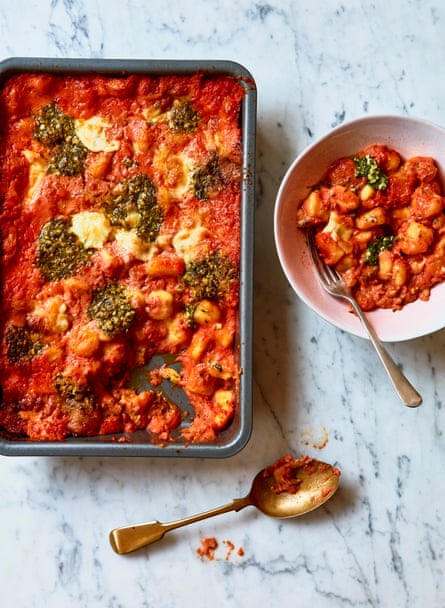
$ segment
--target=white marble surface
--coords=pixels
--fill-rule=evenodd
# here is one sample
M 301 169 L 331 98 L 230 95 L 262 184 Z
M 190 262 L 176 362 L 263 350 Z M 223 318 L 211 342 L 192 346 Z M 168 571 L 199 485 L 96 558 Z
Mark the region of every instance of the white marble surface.
M 315 316 L 289 289 L 278 265 L 274 249 L 272 223 L 274 201 L 279 182 L 292 159 L 314 139 L 344 121 L 372 113 L 408 114 L 445 124 L 445 80 L 443 76 L 445 5 L 439 0 L 313 0 L 309 2 L 289 0 L 27 0 L 0 0 L 0 59 L 13 56 L 235 59 L 253 73 L 258 87 L 258 121 L 255 328 L 254 433 L 245 450 L 227 460 L 24 458 L 0 457 L 0 604 L 17 608 L 155 608 L 221 606 L 247 608 L 255 606 L 437 608 L 445 607 L 445 494 L 443 475 L 445 464 L 445 332 L 388 347 L 424 396 L 424 405 L 415 411 L 400 406 L 368 342 L 342 333 Z M 339 465 L 343 472 L 340 490 L 326 506 L 301 520 L 274 521 L 249 508 L 173 532 L 157 545 L 125 557 L 114 554 L 107 541 L 110 528 L 152 519 L 166 521 L 211 508 L 246 492 L 253 473 L 287 451 L 305 452 Z M 204 536 L 214 536 L 221 542 L 214 561 L 199 560 L 196 550 Z M 236 547 L 231 554 L 223 541 L 231 541 Z

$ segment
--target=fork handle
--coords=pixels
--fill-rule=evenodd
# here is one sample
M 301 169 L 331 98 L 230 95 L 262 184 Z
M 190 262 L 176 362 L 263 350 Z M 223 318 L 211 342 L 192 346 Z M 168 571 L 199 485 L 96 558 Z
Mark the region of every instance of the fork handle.
M 361 322 L 366 329 L 370 339 L 389 377 L 397 394 L 403 403 L 409 407 L 418 407 L 422 402 L 422 397 L 411 384 L 383 346 L 374 330 L 368 321 L 358 304 L 352 299 L 350 301 Z

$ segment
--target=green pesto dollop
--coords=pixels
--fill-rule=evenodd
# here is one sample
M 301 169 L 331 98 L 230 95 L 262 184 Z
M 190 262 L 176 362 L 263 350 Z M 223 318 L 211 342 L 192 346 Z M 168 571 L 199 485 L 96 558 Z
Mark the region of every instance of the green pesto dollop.
M 237 278 L 237 271 L 229 259 L 217 251 L 199 260 L 193 260 L 187 264 L 185 273 L 182 278 L 183 283 L 191 289 L 193 293 L 195 302 L 205 298 L 206 299 L 222 301 L 229 290 L 231 285 Z
M 20 326 L 12 325 L 6 330 L 5 340 L 7 348 L 7 355 L 10 362 L 15 363 L 22 361 L 27 361 L 33 358 L 41 352 L 43 348 L 43 344 L 40 339 L 39 335 L 27 326 Z
M 388 250 L 392 248 L 395 242 L 396 238 L 394 235 L 382 235 L 375 238 L 367 247 L 365 253 L 365 262 L 369 265 L 377 265 L 378 261 L 379 253 Z
M 54 385 L 57 391 L 65 400 L 68 406 L 73 406 L 80 407 L 84 409 L 88 409 L 94 406 L 95 402 L 94 394 L 90 386 L 86 384 L 81 384 L 65 374 L 60 373 L 55 377 Z
M 195 131 L 197 128 L 199 123 L 200 117 L 198 113 L 194 108 L 192 103 L 188 100 L 176 100 L 170 112 L 170 123 L 172 128 L 176 131 L 188 133 Z
M 74 130 L 74 124 L 71 118 L 59 110 L 57 104 L 53 103 L 43 106 L 39 114 L 34 117 L 34 138 L 38 141 L 47 146 L 54 146 L 62 143 L 65 139 L 73 134 Z
M 120 184 L 119 191 L 112 194 L 105 205 L 105 212 L 112 226 L 118 226 L 128 229 L 133 227 L 135 213 L 137 218 L 136 228 L 136 232 L 139 237 L 149 242 L 153 242 L 156 238 L 160 230 L 163 220 L 163 214 L 161 209 L 157 203 L 157 194 L 156 187 L 152 180 L 146 175 L 142 174 L 131 177 Z
M 48 221 L 42 228 L 38 240 L 38 244 L 36 260 L 37 266 L 45 278 L 49 281 L 56 281 L 74 275 L 80 267 L 86 265 L 92 253 L 92 250 L 86 249 L 75 234 L 71 231 L 71 223 L 69 219 L 65 218 L 59 218 Z
M 135 310 L 132 308 L 124 287 L 119 285 L 115 282 L 111 282 L 103 287 L 99 288 L 93 292 L 91 304 L 88 309 L 88 314 L 90 318 L 95 320 L 100 330 L 111 336 L 115 336 L 128 330 L 132 324 L 135 318 Z
M 355 171 L 355 177 L 366 177 L 369 184 L 378 190 L 382 190 L 386 189 L 388 182 L 388 178 L 382 171 L 374 158 L 369 155 L 366 155 L 360 158 L 355 157 L 354 160 L 356 166 Z
M 48 166 L 48 172 L 58 175 L 73 176 L 83 173 L 88 152 L 87 148 L 83 144 L 75 131 L 74 119 L 60 111 L 56 103 L 45 105 L 38 114 L 34 118 L 34 138 L 38 141 L 52 149 L 51 157 Z
M 222 174 L 219 162 L 219 158 L 214 154 L 208 161 L 208 162 L 197 169 L 192 176 L 192 184 L 193 192 L 197 199 L 207 201 L 209 197 L 210 192 L 219 186 L 222 182 Z

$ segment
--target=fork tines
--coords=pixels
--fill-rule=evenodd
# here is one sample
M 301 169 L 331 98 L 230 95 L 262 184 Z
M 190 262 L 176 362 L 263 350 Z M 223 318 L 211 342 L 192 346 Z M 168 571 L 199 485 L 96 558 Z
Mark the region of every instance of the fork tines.
M 344 284 L 343 279 L 334 267 L 327 265 L 321 256 L 318 250 L 315 239 L 315 231 L 312 229 L 307 232 L 307 240 L 311 257 L 320 278 L 322 282 L 329 285 L 335 283 L 340 284 L 338 283 Z

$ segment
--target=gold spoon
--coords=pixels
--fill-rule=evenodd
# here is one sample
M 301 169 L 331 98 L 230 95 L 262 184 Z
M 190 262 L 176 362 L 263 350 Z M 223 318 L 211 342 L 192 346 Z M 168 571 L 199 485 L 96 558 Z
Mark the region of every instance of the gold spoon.
M 228 504 L 202 513 L 169 523 L 163 523 L 156 521 L 118 528 L 111 531 L 109 538 L 113 550 L 119 554 L 126 554 L 158 541 L 169 531 L 211 517 L 231 511 L 239 511 L 248 506 L 254 506 L 267 516 L 278 518 L 289 518 L 301 516 L 319 507 L 331 497 L 338 487 L 340 471 L 331 465 L 305 456 L 294 460 L 289 454 L 275 463 L 259 472 L 254 479 L 249 494 L 242 498 L 237 498 Z

